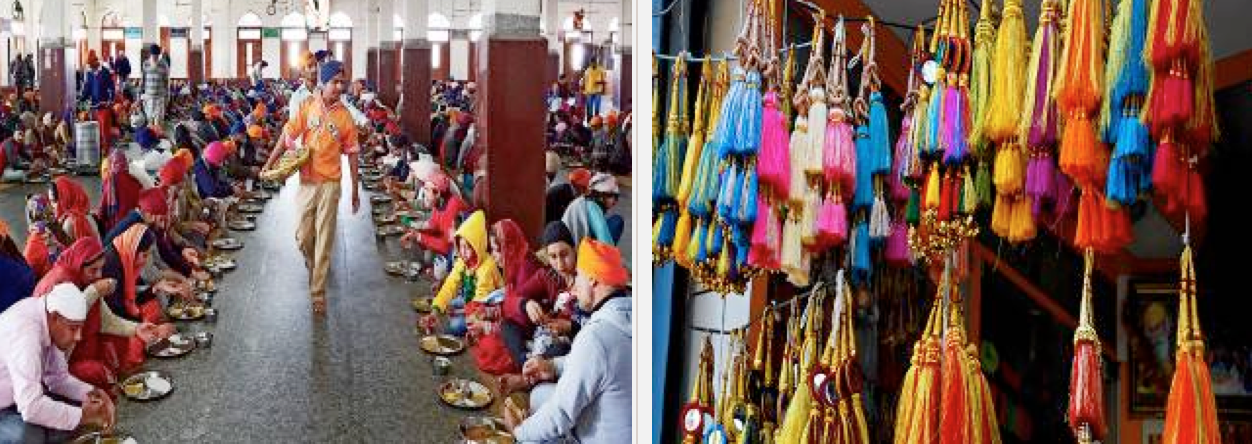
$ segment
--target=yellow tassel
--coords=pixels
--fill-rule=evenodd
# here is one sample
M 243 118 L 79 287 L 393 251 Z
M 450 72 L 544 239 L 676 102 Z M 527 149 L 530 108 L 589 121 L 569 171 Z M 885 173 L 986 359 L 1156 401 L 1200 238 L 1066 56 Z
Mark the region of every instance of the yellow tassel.
M 1021 192 L 1024 186 L 1025 178 L 1025 168 L 1023 156 L 1023 151 L 1017 143 L 1009 142 L 1001 145 L 997 151 L 993 166 L 993 184 L 995 185 L 997 194 L 1013 194 Z
M 1005 0 L 1003 16 L 996 38 L 993 62 L 991 99 L 989 103 L 985 130 L 987 137 L 993 141 L 1005 141 L 1010 139 L 1016 134 L 1022 110 L 1023 92 L 1026 88 L 1025 80 L 1028 60 L 1024 19 L 1020 0 Z
M 681 177 L 676 198 L 680 208 L 686 208 L 689 199 L 700 160 L 705 139 L 706 109 L 711 98 L 706 91 L 712 79 L 712 67 L 707 56 L 703 64 L 701 80 L 698 89 L 695 105 L 695 115 L 684 158 Z
M 939 174 L 937 165 L 932 165 L 927 182 L 926 193 L 924 203 L 924 208 L 929 209 L 939 208 L 940 202 L 940 185 Z
M 1030 240 L 1034 238 L 1036 234 L 1036 228 L 1032 212 L 1032 198 L 1024 195 L 1018 198 L 1013 204 L 1011 228 L 1011 232 L 1009 238 L 1010 242 L 1021 242 Z
M 780 428 L 777 443 L 804 443 L 803 437 L 806 431 L 806 427 L 813 401 L 806 382 L 800 381 L 796 384 L 795 393 L 788 407 Z M 812 346 L 810 337 L 806 342 L 805 348 Z M 807 380 L 808 369 L 801 371 Z
M 1004 194 L 997 194 L 994 204 L 991 219 L 991 224 L 992 232 L 1001 237 L 1006 238 L 1010 237 L 1012 225 L 1012 205 L 1011 198 Z
M 684 204 L 680 209 L 680 215 L 677 222 L 675 233 L 675 239 L 673 245 L 673 259 L 681 266 L 685 268 L 691 268 L 693 264 L 693 258 L 686 253 L 691 242 L 692 226 L 692 218 L 686 209 Z

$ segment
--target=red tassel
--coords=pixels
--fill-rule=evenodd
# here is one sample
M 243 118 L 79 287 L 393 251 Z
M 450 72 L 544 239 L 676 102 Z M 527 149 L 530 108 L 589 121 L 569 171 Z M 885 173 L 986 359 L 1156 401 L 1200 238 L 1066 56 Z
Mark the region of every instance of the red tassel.
M 1104 419 L 1103 393 L 1100 355 L 1094 343 L 1090 341 L 1079 341 L 1075 346 L 1075 354 L 1072 362 L 1070 386 L 1069 423 L 1077 433 L 1077 428 L 1084 424 L 1089 426 L 1093 438 L 1099 440 L 1103 438 L 1106 432 L 1106 426 Z
M 951 184 L 951 175 L 947 174 L 940 183 L 940 202 L 938 216 L 939 221 L 945 221 L 950 220 L 953 197 Z
M 1078 213 L 1078 220 L 1075 232 L 1074 239 L 1075 247 L 1079 249 L 1083 249 L 1094 246 L 1094 232 L 1098 223 L 1097 216 L 1098 208 L 1093 208 L 1093 205 L 1098 205 L 1091 196 L 1091 191 L 1084 191 L 1080 198 Z
M 1169 444 L 1198 443 L 1196 413 L 1196 393 L 1191 369 L 1189 368 L 1188 359 L 1180 352 L 1177 360 L 1167 404 L 1166 422 L 1161 442 Z
M 941 376 L 942 382 L 942 388 L 940 424 L 940 444 L 968 444 L 970 440 L 969 432 L 970 428 L 969 420 L 970 412 L 967 397 L 967 384 L 961 358 L 963 351 L 963 345 L 960 341 L 962 335 L 949 333 L 944 344 Z
M 1156 157 L 1153 165 L 1152 184 L 1160 194 L 1167 197 L 1177 195 L 1181 185 L 1181 169 L 1179 148 L 1168 134 L 1162 138 L 1157 150 Z
M 1187 172 L 1186 186 L 1187 192 L 1185 203 L 1188 213 L 1197 223 L 1205 219 L 1207 215 L 1207 205 L 1203 179 L 1200 173 L 1193 169 Z

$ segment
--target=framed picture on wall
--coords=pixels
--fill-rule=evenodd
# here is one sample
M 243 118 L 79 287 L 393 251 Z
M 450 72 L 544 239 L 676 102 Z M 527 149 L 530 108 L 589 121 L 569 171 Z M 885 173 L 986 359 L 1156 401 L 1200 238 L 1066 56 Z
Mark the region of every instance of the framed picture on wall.
M 1177 281 L 1157 280 L 1132 282 L 1130 295 L 1124 316 L 1128 338 L 1130 385 L 1130 411 L 1142 415 L 1160 415 L 1164 413 L 1175 368 L 1178 312 L 1178 290 Z M 1213 326 L 1204 324 L 1202 311 L 1201 327 L 1206 336 L 1206 348 L 1212 385 L 1219 413 L 1224 419 L 1232 416 L 1252 417 L 1252 346 L 1245 341 L 1227 342 L 1219 335 L 1209 335 Z

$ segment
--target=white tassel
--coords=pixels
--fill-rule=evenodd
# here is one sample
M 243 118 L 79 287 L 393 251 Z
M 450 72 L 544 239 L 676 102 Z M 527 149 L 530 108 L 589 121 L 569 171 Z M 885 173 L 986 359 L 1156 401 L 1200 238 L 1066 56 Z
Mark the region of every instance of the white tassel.
M 875 197 L 871 212 L 869 231 L 869 235 L 872 239 L 879 240 L 886 239 L 891 233 L 891 223 L 887 208 L 881 192 L 879 192 Z

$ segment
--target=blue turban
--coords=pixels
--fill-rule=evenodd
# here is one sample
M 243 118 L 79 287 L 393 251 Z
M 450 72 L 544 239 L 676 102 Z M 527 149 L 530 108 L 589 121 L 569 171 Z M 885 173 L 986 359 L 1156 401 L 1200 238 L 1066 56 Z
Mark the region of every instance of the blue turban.
M 246 135 L 246 124 L 242 121 L 236 121 L 230 128 L 230 135 Z
M 160 55 L 162 51 L 160 46 L 156 44 L 152 44 L 149 50 L 150 54 L 156 55 Z
M 319 84 L 326 84 L 336 75 L 343 72 L 343 67 L 341 62 L 335 61 L 330 61 L 321 65 L 319 72 Z
M 151 129 L 147 127 L 144 127 L 135 133 L 135 141 L 144 149 L 151 149 L 159 142 Z

